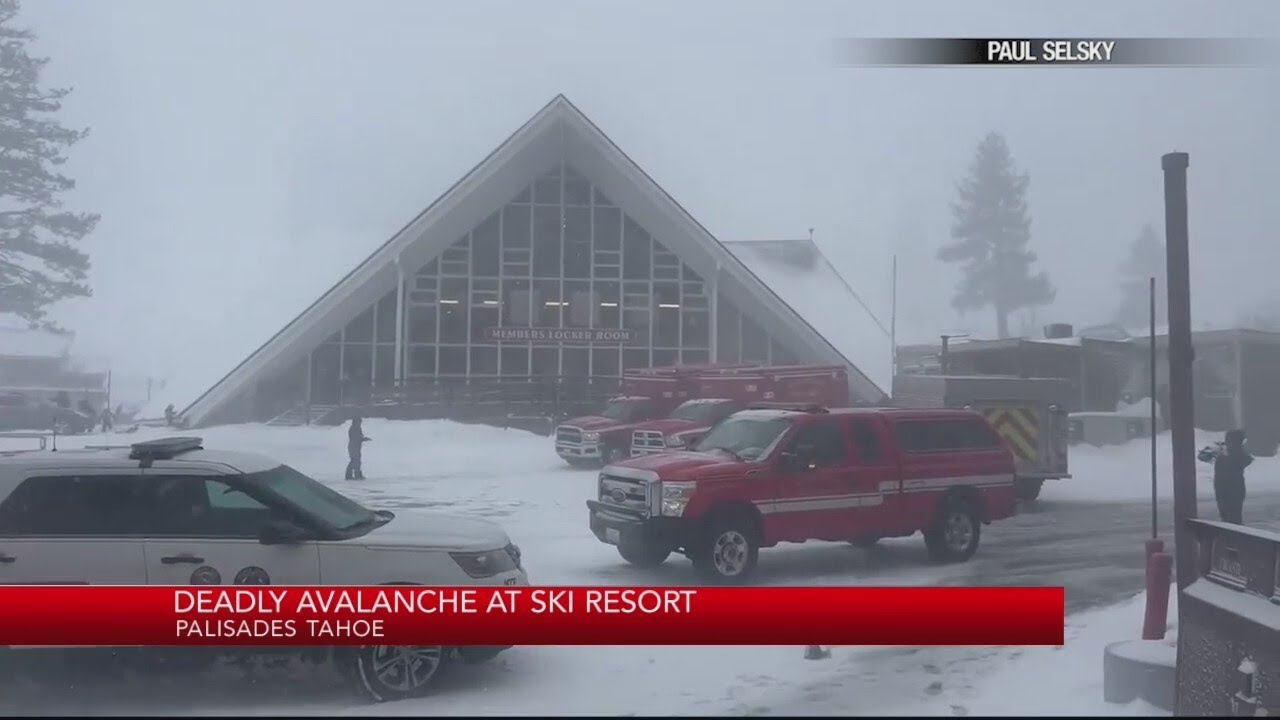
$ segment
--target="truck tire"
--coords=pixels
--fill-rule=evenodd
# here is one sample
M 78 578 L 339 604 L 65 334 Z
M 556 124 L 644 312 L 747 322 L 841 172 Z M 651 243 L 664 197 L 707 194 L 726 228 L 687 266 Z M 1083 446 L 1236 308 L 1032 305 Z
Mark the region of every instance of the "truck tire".
M 357 686 L 365 696 L 376 702 L 396 701 L 420 696 L 425 693 L 447 659 L 448 654 L 443 646 L 363 646 L 353 648 L 346 661 L 352 663 Z
M 976 507 L 971 500 L 962 496 L 953 495 L 944 499 L 932 525 L 924 531 L 926 547 L 931 558 L 939 562 L 964 562 L 971 558 L 976 551 L 980 542 L 981 528 L 982 523 Z
M 1016 485 L 1016 491 L 1018 499 L 1029 501 L 1034 501 L 1039 497 L 1043 484 L 1043 479 L 1018 479 Z
M 638 542 L 619 545 L 618 550 L 621 557 L 631 565 L 639 568 L 648 569 L 657 567 L 664 563 L 671 553 L 671 549 L 651 543 Z
M 743 513 L 727 513 L 713 517 L 703 532 L 698 545 L 690 555 L 696 570 L 706 579 L 714 584 L 725 585 L 741 584 L 747 582 L 755 572 L 758 563 L 759 541 L 755 523 Z

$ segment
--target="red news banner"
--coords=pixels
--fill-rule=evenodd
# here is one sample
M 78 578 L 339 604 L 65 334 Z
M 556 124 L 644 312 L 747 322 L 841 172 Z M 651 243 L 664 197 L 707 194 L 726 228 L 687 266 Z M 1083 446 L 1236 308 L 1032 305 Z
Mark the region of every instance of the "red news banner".
M 433 587 L 411 586 L 347 587 L 259 586 L 249 587 L 97 586 L 9 586 L 0 588 L 0 645 L 21 646 L 372 645 L 855 645 L 1061 645 L 1064 641 L 1064 593 L 1063 588 L 877 587 L 652 588 L 614 587 Z

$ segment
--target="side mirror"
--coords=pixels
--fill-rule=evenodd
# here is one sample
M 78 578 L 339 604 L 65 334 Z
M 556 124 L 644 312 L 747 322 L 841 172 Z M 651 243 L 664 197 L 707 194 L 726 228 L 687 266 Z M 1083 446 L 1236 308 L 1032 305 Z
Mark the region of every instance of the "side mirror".
M 307 533 L 295 525 L 286 521 L 275 520 L 269 523 L 260 530 L 259 540 L 262 545 L 276 545 L 300 543 L 307 539 Z

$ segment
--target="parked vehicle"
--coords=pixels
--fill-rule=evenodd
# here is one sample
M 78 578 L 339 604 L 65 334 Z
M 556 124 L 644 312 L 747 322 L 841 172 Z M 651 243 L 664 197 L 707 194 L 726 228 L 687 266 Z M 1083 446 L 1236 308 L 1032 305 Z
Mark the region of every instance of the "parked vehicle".
M 1069 381 L 1056 378 L 1026 378 L 1002 376 L 945 376 L 901 375 L 894 380 L 893 405 L 901 407 L 941 407 L 970 409 L 985 416 L 1008 445 L 1015 458 L 1018 496 L 1024 500 L 1036 500 L 1046 479 L 1070 479 L 1069 460 L 1070 421 L 1066 410 L 1072 390 Z
M 629 457 L 633 438 L 632 432 L 644 423 L 666 417 L 689 399 L 711 398 L 737 402 L 742 406 L 759 402 L 788 402 L 842 406 L 848 404 L 849 392 L 846 370 L 838 366 L 794 366 L 764 367 L 756 365 L 706 365 L 656 368 L 629 373 L 622 380 L 622 395 L 609 403 L 599 414 L 567 420 L 556 428 L 556 452 L 570 464 L 603 466 L 616 459 Z
M 718 422 L 744 408 L 742 402 L 721 398 L 703 398 L 687 401 L 679 406 L 666 418 L 640 423 L 632 432 L 630 455 L 633 457 L 685 449 L 696 443 Z
M 657 567 L 675 551 L 687 555 L 700 573 L 713 582 L 743 582 L 755 572 L 759 549 L 785 542 L 824 540 L 869 545 L 885 537 L 904 537 L 922 531 L 929 554 L 940 562 L 966 561 L 978 550 L 982 525 L 1012 516 L 1016 510 L 1013 455 L 987 421 L 978 413 L 949 409 L 747 409 L 721 421 L 692 450 L 638 457 L 606 466 L 599 476 L 597 498 L 587 501 L 590 529 L 601 542 L 615 545 L 625 561 L 640 567 Z
M 356 585 L 528 585 L 521 553 L 501 528 L 487 521 L 446 515 L 369 509 L 288 466 L 260 455 L 204 449 L 200 437 L 175 437 L 149 441 L 122 448 L 15 452 L 0 456 L 0 584 L 198 585 L 203 584 Z M 133 658 L 149 667 L 200 666 L 223 656 L 237 658 L 288 652 L 314 662 L 332 662 L 353 679 L 355 686 L 375 701 L 409 698 L 425 691 L 442 665 L 453 660 L 480 661 L 495 657 L 504 647 L 368 646 L 290 649 L 263 647 L 229 648 L 144 648 Z M 9 648 L 8 653 L 96 652 L 92 649 Z

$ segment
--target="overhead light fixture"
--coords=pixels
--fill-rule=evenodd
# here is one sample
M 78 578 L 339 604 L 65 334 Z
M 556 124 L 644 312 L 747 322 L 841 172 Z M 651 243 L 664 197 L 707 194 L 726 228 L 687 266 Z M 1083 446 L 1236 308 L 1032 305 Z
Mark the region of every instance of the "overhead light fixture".
M 620 305 L 616 302 L 601 302 L 600 305 L 602 307 L 606 307 L 615 308 Z
M 483 303 L 485 305 L 498 305 L 500 301 L 494 300 L 484 300 Z
M 657 306 L 661 309 L 679 309 L 681 305 L 677 304 L 665 303 L 661 303 Z
M 454 299 L 444 299 L 440 300 L 440 304 L 451 305 L 457 305 L 461 301 Z

